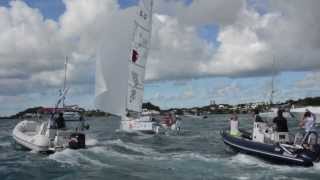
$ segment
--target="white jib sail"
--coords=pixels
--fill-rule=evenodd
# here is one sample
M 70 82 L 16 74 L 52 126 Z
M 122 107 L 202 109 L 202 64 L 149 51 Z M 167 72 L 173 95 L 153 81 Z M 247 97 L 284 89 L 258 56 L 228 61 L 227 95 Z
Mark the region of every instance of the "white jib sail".
M 126 47 L 119 47 L 121 44 L 114 43 L 114 44 L 106 42 L 107 43 L 102 43 L 100 48 L 97 53 L 96 66 L 95 104 L 96 108 L 102 111 L 116 115 L 120 116 L 124 116 L 126 113 L 126 100 L 127 92 L 128 70 L 128 64 L 127 57 L 126 53 L 120 52 L 118 50 L 122 48 L 127 50 L 121 50 L 127 52 L 130 47 L 129 45 Z
M 123 117 L 126 115 L 126 110 L 137 112 L 141 111 L 143 97 L 143 93 L 146 59 L 147 61 L 148 51 L 150 45 L 152 16 L 152 0 L 141 0 L 139 3 L 138 12 L 133 24 L 129 24 L 130 19 L 122 19 L 123 21 L 128 23 L 114 23 L 118 28 L 115 28 L 111 25 L 107 25 L 104 29 L 100 30 L 106 34 L 111 34 L 123 40 L 121 43 L 115 43 L 106 38 L 101 40 L 99 48 L 97 52 L 96 61 L 96 73 L 95 96 L 95 105 L 99 110 Z M 133 40 L 132 37 L 132 32 L 126 31 L 128 29 L 133 29 Z M 119 28 L 125 30 L 122 32 L 118 32 Z M 125 43 L 127 38 L 131 43 Z M 128 53 L 130 53 L 130 57 L 128 59 Z
M 137 13 L 137 17 L 134 22 L 134 32 L 129 59 L 129 73 L 128 82 L 127 109 L 128 111 L 141 112 L 143 97 L 144 88 L 145 70 L 148 55 L 150 46 L 151 35 L 152 27 L 152 14 L 153 0 L 140 0 L 138 9 Z

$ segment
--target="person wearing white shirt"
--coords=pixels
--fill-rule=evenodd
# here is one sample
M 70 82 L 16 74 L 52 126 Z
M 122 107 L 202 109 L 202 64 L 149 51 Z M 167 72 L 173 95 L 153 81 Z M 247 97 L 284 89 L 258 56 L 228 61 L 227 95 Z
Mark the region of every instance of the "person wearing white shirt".
M 300 127 L 304 128 L 305 132 L 305 134 L 302 142 L 304 143 L 307 139 L 311 133 L 315 133 L 316 135 L 315 126 L 315 119 L 313 115 L 312 117 L 312 113 L 310 111 L 306 111 L 300 123 Z

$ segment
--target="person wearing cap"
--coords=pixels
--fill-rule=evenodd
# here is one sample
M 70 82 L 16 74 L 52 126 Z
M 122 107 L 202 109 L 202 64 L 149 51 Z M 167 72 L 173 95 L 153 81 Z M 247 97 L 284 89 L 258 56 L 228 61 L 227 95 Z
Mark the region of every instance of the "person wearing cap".
M 277 118 L 276 116 L 273 120 L 273 122 L 276 126 L 276 131 L 279 132 L 288 132 L 288 130 L 287 119 L 283 117 L 283 110 L 279 109 L 277 113 Z

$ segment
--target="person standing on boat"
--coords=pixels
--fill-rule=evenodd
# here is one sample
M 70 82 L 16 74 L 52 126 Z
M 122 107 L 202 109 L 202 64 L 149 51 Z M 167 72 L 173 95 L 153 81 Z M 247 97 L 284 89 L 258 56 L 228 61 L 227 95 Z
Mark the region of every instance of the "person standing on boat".
M 315 119 L 311 112 L 310 111 L 306 111 L 299 125 L 305 129 L 305 134 L 302 142 L 305 142 L 307 138 L 308 138 L 311 133 L 316 133 L 315 128 Z
M 240 135 L 239 128 L 239 124 L 238 117 L 236 113 L 237 112 L 233 112 L 232 116 L 230 118 L 230 134 L 234 136 L 238 136 Z
M 264 122 L 259 114 L 259 110 L 257 109 L 255 109 L 254 112 L 254 122 Z
M 306 109 L 306 112 L 310 112 L 312 117 L 313 117 L 315 123 L 316 121 L 316 115 L 313 113 L 308 109 Z
M 279 132 L 288 132 L 288 130 L 287 119 L 283 117 L 283 110 L 279 109 L 277 113 L 277 118 L 276 116 L 273 120 L 273 122 L 276 126 L 276 131 Z
M 65 121 L 63 115 L 63 113 L 59 113 L 59 116 L 56 120 L 57 127 L 58 129 L 65 128 Z

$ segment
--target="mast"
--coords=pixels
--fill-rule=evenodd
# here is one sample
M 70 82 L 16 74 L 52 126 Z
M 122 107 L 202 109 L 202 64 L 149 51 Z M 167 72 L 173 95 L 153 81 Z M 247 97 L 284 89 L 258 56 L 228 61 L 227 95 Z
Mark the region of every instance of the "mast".
M 275 93 L 274 86 L 275 72 L 275 56 L 273 56 L 272 71 L 271 87 L 271 91 L 269 103 L 270 103 L 270 107 L 271 107 L 273 103 L 274 93 Z
M 63 92 L 66 91 L 67 76 L 67 72 L 68 60 L 68 56 L 66 56 L 64 67 L 64 79 L 63 88 Z M 63 98 L 62 103 L 63 107 L 65 107 L 65 98 Z

